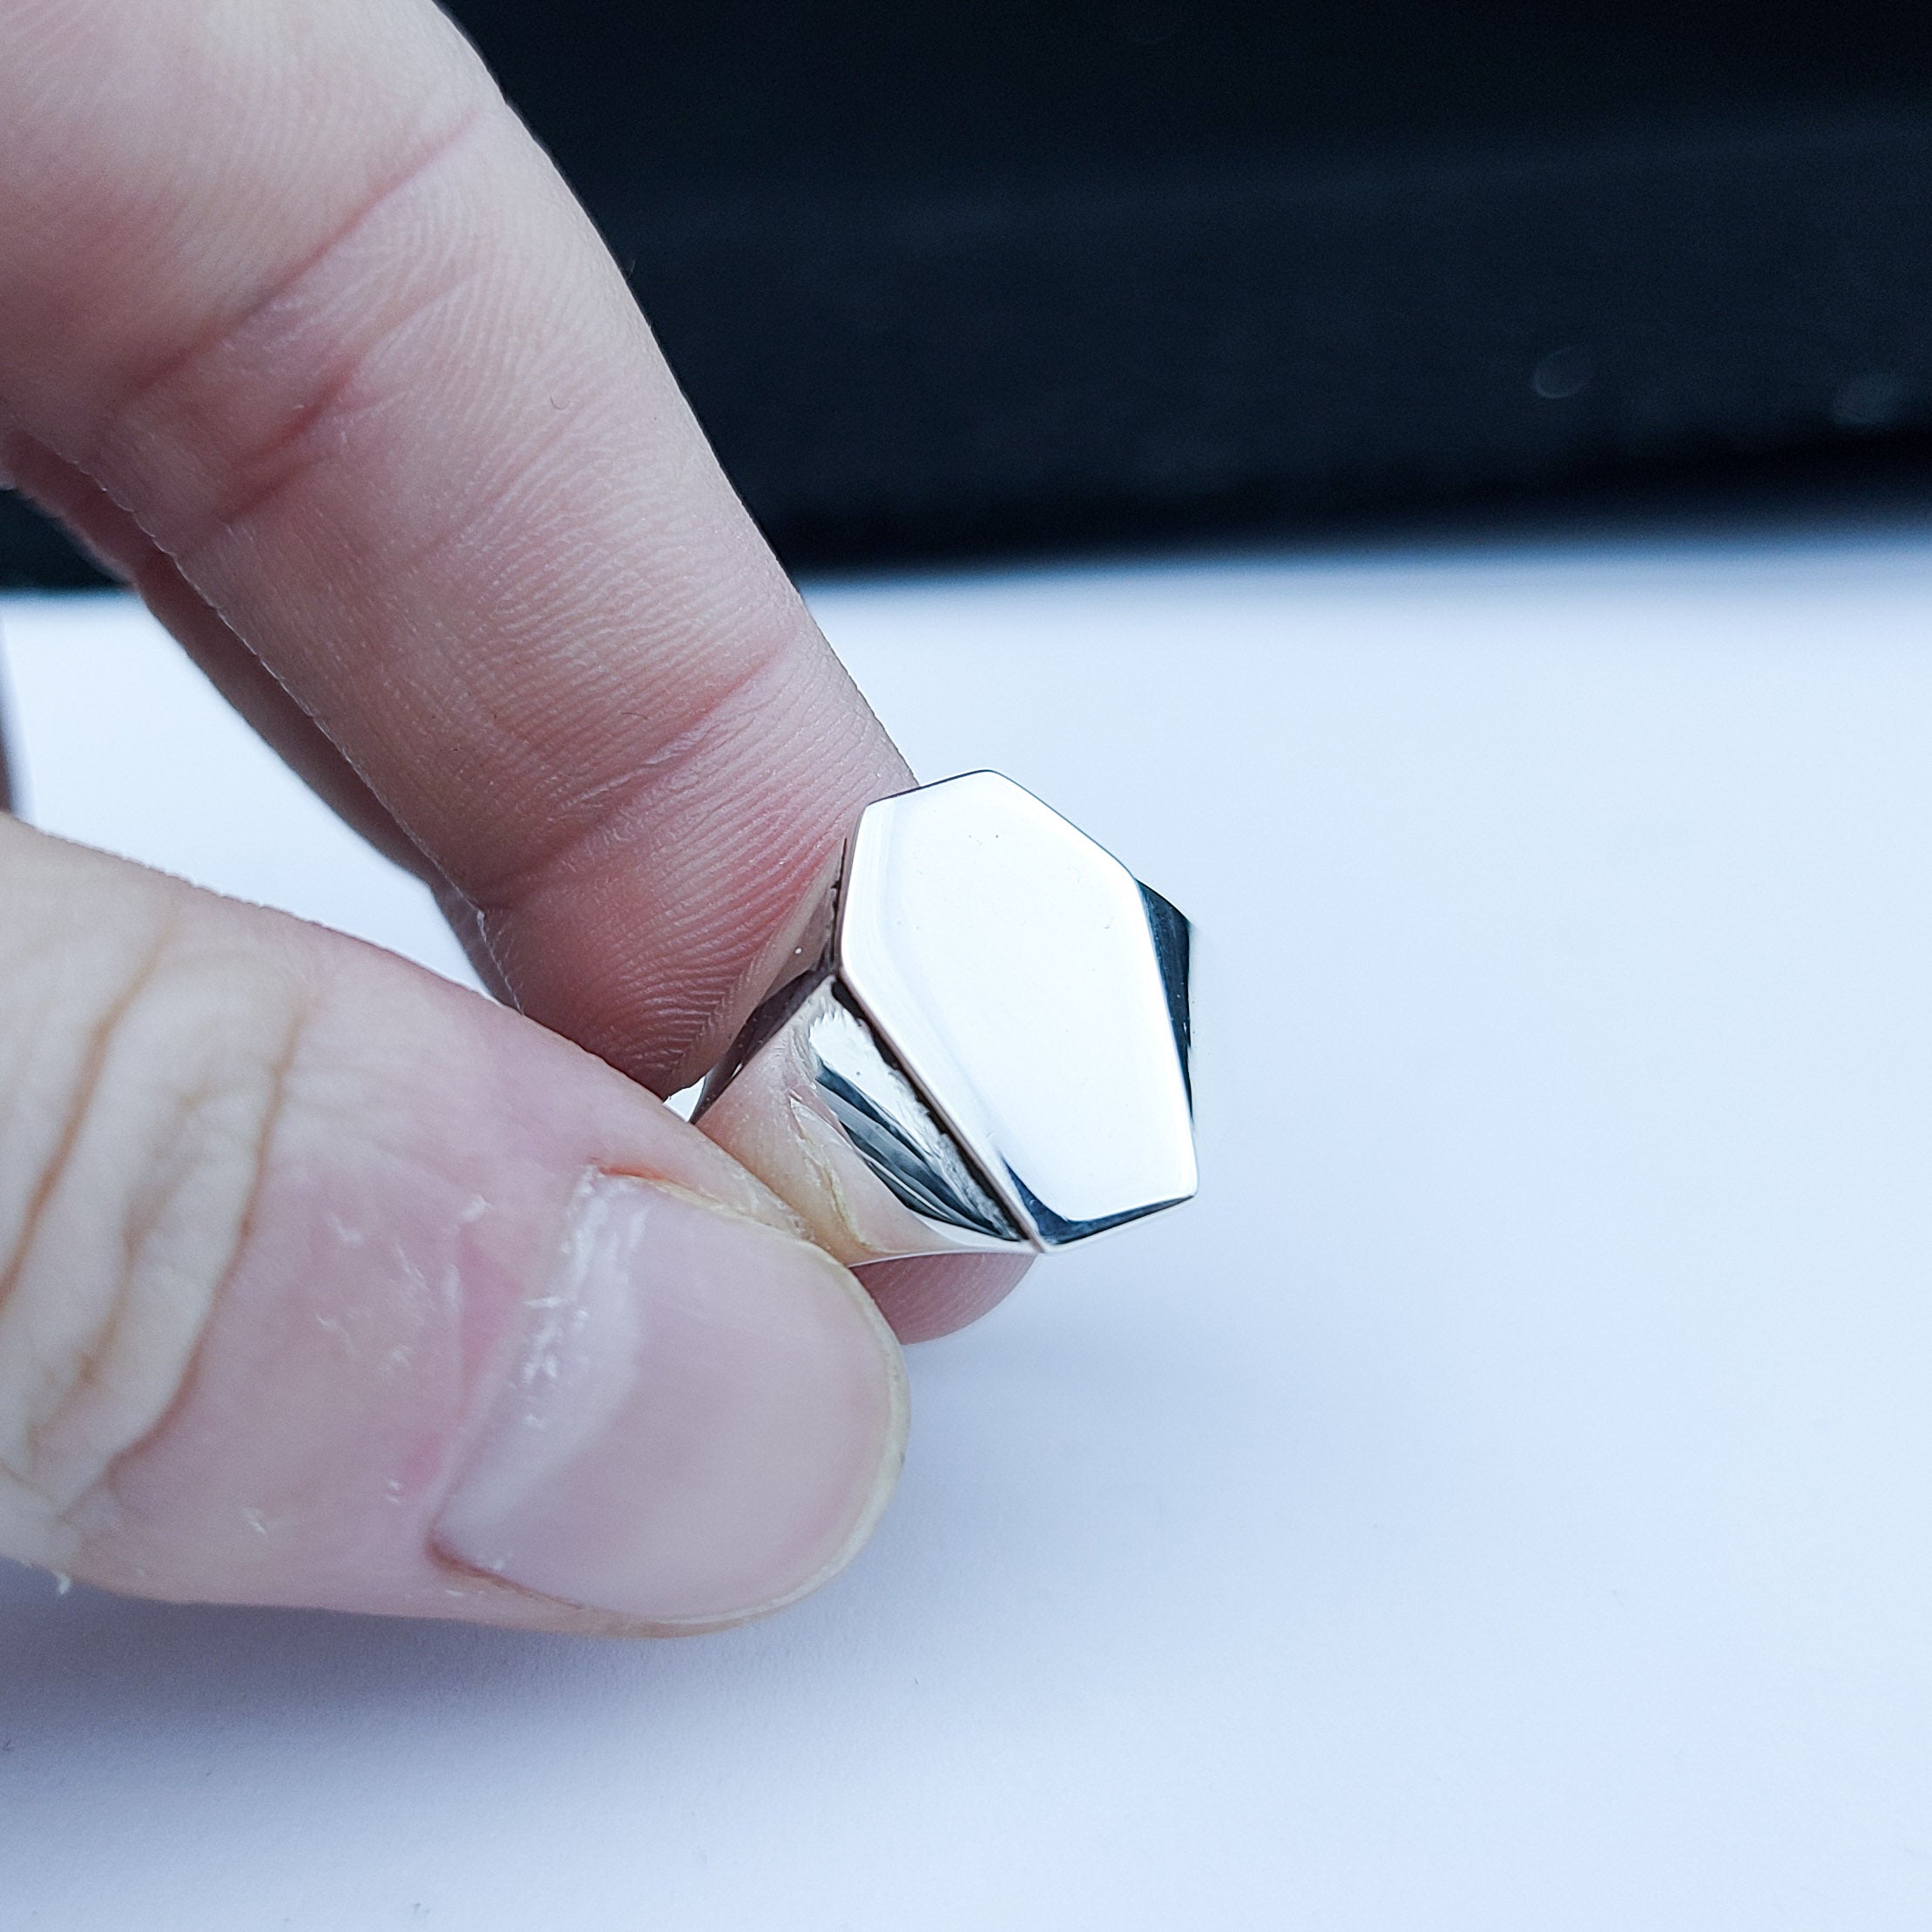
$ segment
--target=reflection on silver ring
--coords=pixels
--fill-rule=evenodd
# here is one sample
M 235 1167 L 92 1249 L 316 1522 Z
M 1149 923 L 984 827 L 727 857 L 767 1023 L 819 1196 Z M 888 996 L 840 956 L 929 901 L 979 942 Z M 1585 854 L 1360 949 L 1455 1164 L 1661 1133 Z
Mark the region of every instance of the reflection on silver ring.
M 1197 1190 L 1189 1065 L 1189 922 L 1103 849 L 1010 780 L 982 771 L 884 800 L 864 811 L 850 840 L 834 895 L 802 955 L 810 963 L 764 1003 L 703 1090 L 699 1118 L 752 1071 L 784 1057 L 788 1088 L 807 1090 L 813 1110 L 929 1237 L 926 1251 L 1053 1249 L 1180 1203 Z

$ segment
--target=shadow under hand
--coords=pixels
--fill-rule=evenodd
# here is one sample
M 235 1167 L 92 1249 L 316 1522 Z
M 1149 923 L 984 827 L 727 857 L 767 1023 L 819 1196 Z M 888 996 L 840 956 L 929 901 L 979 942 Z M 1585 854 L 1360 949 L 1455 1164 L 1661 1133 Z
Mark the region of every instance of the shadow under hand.
M 0 1742 L 37 1733 L 79 1739 L 127 1730 L 233 1725 L 263 1730 L 441 1703 L 486 1691 L 499 1705 L 506 1692 L 570 1698 L 573 1679 L 586 1697 L 597 1694 L 601 1675 L 589 1665 L 602 1646 L 577 1638 L 330 1612 L 158 1603 L 114 1596 L 8 1563 L 0 1567 Z

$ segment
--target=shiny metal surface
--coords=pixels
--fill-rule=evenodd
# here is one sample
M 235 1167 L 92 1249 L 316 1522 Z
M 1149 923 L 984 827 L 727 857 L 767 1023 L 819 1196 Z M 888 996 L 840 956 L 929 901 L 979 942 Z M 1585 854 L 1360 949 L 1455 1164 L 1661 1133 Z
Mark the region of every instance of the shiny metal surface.
M 945 1229 L 954 1240 L 976 1237 L 991 1245 L 1012 1245 L 1027 1238 L 1001 1204 L 990 1194 L 967 1157 L 902 1073 L 888 1060 L 868 1022 L 842 998 L 834 983 L 826 981 L 805 1016 L 812 1067 L 819 1091 L 832 1115 L 873 1171 L 901 1202 L 930 1225 Z
M 1188 925 L 1184 917 L 1098 845 L 1010 780 L 980 772 L 877 802 L 862 814 L 845 856 L 830 932 L 814 966 L 767 1001 L 705 1091 L 702 1115 L 752 1069 L 834 1127 L 861 1167 L 911 1218 L 917 1233 L 889 1238 L 895 1252 L 1066 1245 L 1187 1199 L 1197 1187 L 1189 1083 Z

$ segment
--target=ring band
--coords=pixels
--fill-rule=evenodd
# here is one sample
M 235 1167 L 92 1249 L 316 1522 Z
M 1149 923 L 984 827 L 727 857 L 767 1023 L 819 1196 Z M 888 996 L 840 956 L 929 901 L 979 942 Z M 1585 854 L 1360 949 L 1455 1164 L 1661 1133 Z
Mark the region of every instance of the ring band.
M 1092 841 L 1007 778 L 982 771 L 875 802 L 857 820 L 834 892 L 800 950 L 808 963 L 762 1003 L 704 1088 L 694 1118 L 719 1115 L 745 1092 L 783 1096 L 815 1154 L 815 1179 L 839 1193 L 865 1259 L 963 1251 L 1050 1251 L 1179 1204 L 1197 1191 L 1190 1077 L 1189 922 Z

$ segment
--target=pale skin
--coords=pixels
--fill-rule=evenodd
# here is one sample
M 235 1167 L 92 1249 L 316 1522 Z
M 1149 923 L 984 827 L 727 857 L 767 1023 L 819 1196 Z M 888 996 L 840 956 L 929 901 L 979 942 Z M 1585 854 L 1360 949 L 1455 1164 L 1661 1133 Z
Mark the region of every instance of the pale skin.
M 778 1608 L 837 1572 L 861 1544 L 891 1491 L 908 1422 L 899 1342 L 963 1325 L 1013 1286 L 1009 1264 L 908 1264 L 855 1280 L 854 1241 L 787 1149 L 783 1109 L 733 1124 L 728 1153 L 659 1103 L 714 1061 L 784 963 L 858 807 L 912 780 L 723 478 L 612 262 L 469 47 L 427 0 L 0 0 L 0 472 L 54 511 L 138 592 L 229 700 L 336 811 L 435 889 L 499 1004 L 344 939 L 54 841 L 0 814 L 0 1553 L 111 1588 L 172 1598 L 310 1604 L 571 1630 L 706 1629 Z

